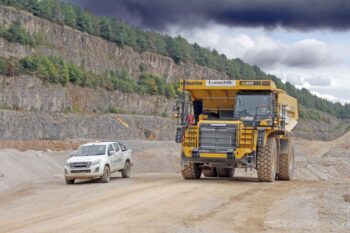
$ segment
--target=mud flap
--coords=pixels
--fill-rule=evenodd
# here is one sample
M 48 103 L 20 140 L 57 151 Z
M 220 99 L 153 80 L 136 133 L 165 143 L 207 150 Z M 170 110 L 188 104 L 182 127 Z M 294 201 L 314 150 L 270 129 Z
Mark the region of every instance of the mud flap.
M 279 142 L 280 142 L 279 145 L 279 149 L 278 154 L 287 153 L 288 153 L 289 149 L 289 140 L 287 139 L 280 139 Z
M 277 164 L 277 175 L 278 175 L 280 160 L 280 155 L 284 153 L 287 153 L 288 155 L 289 147 L 289 139 L 279 139 L 278 149 Z

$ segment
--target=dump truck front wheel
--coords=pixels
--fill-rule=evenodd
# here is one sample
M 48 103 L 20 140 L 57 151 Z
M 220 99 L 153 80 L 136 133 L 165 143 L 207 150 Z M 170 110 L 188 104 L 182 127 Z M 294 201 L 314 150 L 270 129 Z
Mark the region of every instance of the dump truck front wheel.
M 289 144 L 288 147 L 287 151 L 280 153 L 279 158 L 279 164 L 278 179 L 281 180 L 290 180 L 293 178 L 294 170 L 295 157 L 294 156 L 294 148 L 293 146 Z
M 188 165 L 184 165 L 182 171 L 182 175 L 184 179 L 199 179 L 201 175 L 202 172 L 200 166 L 199 168 L 199 164 L 193 163 L 189 163 Z
M 276 177 L 277 163 L 277 146 L 276 139 L 274 138 L 268 138 L 267 142 L 264 146 L 260 146 L 258 149 L 257 162 L 257 169 L 258 179 L 263 182 L 272 182 L 274 181 Z

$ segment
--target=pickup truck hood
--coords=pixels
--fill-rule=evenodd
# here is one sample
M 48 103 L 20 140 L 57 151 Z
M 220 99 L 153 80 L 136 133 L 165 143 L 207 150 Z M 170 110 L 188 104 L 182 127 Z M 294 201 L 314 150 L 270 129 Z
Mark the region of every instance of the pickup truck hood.
M 70 158 L 66 161 L 69 163 L 84 162 L 94 162 L 100 160 L 104 158 L 104 156 L 75 156 Z

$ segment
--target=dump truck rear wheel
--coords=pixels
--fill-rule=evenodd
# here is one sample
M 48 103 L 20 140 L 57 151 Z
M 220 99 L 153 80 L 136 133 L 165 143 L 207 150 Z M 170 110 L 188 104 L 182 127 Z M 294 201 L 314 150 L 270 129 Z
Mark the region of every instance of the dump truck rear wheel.
M 217 168 L 217 172 L 219 177 L 228 177 L 230 178 L 234 176 L 235 169 L 233 168 Z
M 272 182 L 274 181 L 276 177 L 277 163 L 277 148 L 276 139 L 274 138 L 268 138 L 268 139 L 265 145 L 258 148 L 257 165 L 257 172 L 259 180 L 263 182 Z
M 189 163 L 188 165 L 184 165 L 183 169 L 182 170 L 182 175 L 184 179 L 199 179 L 201 175 L 202 172 L 201 169 L 198 164 L 194 163 Z
M 203 169 L 202 172 L 205 177 L 217 177 L 217 172 L 215 167 L 207 167 Z
M 279 156 L 279 164 L 278 179 L 283 180 L 290 180 L 293 178 L 294 170 L 295 157 L 294 156 L 294 147 L 291 145 L 289 145 L 287 153 L 281 153 Z

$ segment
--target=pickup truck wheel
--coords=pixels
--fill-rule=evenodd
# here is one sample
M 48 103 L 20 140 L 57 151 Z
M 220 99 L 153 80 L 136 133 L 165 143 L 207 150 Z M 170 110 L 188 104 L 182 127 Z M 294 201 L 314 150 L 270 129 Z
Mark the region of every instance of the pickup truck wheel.
M 75 180 L 73 179 L 65 179 L 65 181 L 67 185 L 74 184 Z
M 123 178 L 129 178 L 130 176 L 131 170 L 131 166 L 129 161 L 126 161 L 125 166 L 123 170 L 121 172 Z
M 111 175 L 109 166 L 105 166 L 104 168 L 104 172 L 101 178 L 100 177 L 100 182 L 103 183 L 108 183 L 110 181 L 110 177 Z

